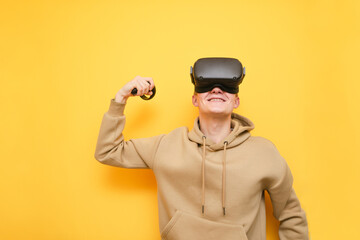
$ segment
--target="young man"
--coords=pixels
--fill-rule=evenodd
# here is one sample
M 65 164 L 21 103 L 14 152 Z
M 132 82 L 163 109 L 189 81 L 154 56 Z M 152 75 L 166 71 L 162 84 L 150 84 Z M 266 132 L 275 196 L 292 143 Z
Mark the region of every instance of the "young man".
M 266 223 L 264 191 L 269 191 L 274 211 L 274 216 L 280 221 L 279 236 L 281 240 L 308 239 L 307 219 L 292 187 L 292 176 L 286 161 L 281 157 L 274 144 L 264 138 L 251 136 L 250 131 L 255 127 L 250 120 L 232 112 L 239 106 L 238 87 L 243 77 L 228 82 L 225 78 L 197 77 L 196 72 L 192 74 L 195 92 L 192 98 L 193 105 L 199 109 L 199 117 L 195 120 L 194 127 L 190 132 L 184 126 L 167 134 L 147 138 L 125 141 L 122 133 L 125 123 L 124 109 L 128 98 L 132 96 L 131 91 L 137 87 L 137 97 L 146 93 L 151 94 L 154 87 L 153 79 L 137 76 L 118 91 L 102 121 L 95 154 L 95 158 L 102 163 L 125 168 L 151 168 L 156 176 L 158 191 L 159 225 L 162 239 L 177 240 L 221 240 L 259 240 L 266 239 Z

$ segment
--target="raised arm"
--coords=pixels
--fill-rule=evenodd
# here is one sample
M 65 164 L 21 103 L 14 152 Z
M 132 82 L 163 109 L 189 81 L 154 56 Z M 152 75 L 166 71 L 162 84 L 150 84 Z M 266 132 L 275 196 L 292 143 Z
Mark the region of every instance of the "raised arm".
M 135 87 L 138 89 L 136 97 L 145 94 L 152 94 L 151 90 L 154 86 L 153 78 L 145 78 L 137 76 L 117 92 L 115 99 L 111 99 L 109 110 L 104 114 L 101 125 L 97 142 L 95 153 L 95 158 L 101 163 L 114 166 L 128 168 L 152 168 L 156 151 L 163 135 L 148 138 L 136 139 L 125 141 L 122 133 L 125 125 L 124 109 L 128 98 L 132 96 L 131 91 Z

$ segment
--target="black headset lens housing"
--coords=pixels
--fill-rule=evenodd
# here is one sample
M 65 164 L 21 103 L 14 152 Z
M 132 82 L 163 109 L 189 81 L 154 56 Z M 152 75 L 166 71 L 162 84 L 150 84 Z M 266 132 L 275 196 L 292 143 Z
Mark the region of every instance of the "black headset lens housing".
M 193 67 L 191 65 L 190 74 L 192 82 L 195 86 L 195 92 L 200 93 L 211 91 L 213 88 L 218 87 L 222 90 L 229 93 L 235 94 L 239 92 L 239 85 L 242 81 L 245 75 L 245 66 L 244 68 L 239 60 L 234 58 L 199 58 L 195 63 Z

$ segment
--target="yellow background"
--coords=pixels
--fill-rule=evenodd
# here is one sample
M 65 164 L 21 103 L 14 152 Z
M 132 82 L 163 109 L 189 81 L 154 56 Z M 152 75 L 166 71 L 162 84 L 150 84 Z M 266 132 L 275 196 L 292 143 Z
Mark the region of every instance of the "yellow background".
M 241 104 L 236 112 L 251 119 L 255 125 L 254 135 L 260 135 L 273 141 L 290 166 L 295 179 L 294 188 L 307 214 L 311 239 L 356 239 L 358 235 L 359 204 L 360 114 L 359 102 L 360 8 L 359 1 L 282 1 L 210 1 L 11 1 L 0 2 L 0 104 L 1 108 L 0 129 L 1 166 L 0 171 L 0 239 L 159 239 L 155 180 L 150 170 L 128 170 L 101 165 L 93 157 L 102 116 L 107 110 L 111 99 L 123 85 L 137 75 L 155 78 L 158 93 L 153 100 L 146 102 L 137 97 L 130 99 L 126 110 L 127 118 L 126 138 L 145 137 L 168 132 L 177 127 L 185 125 L 191 128 L 197 113 L 191 102 L 193 87 L 190 82 L 189 67 L 200 57 L 222 56 L 239 58 L 248 70 L 239 92 Z M 277 222 L 271 217 L 267 227 L 268 239 L 276 239 Z M 272 207 L 267 203 L 269 217 Z

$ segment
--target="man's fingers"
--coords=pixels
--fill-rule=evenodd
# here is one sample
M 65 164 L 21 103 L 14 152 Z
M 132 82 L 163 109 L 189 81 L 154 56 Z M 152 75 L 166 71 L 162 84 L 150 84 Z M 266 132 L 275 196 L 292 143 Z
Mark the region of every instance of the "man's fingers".
M 153 78 L 149 77 L 145 77 L 141 78 L 144 79 L 149 85 L 150 83 L 150 89 L 153 89 L 155 85 L 154 84 Z
M 154 85 L 154 83 L 152 79 L 153 78 L 143 78 L 141 79 L 141 83 L 143 90 L 143 94 L 149 94 L 149 92 L 153 89 Z
M 150 77 L 145 77 L 137 76 L 131 81 L 132 83 L 131 85 L 133 86 L 131 90 L 135 89 L 136 87 L 137 91 L 136 95 L 132 95 L 135 96 L 141 96 L 146 94 L 147 95 L 151 95 L 151 91 L 154 87 L 155 85 L 153 79 Z
M 149 92 L 150 89 L 149 88 L 150 86 L 147 81 L 144 80 L 139 83 L 141 86 L 141 88 L 140 95 L 148 94 L 146 93 Z

